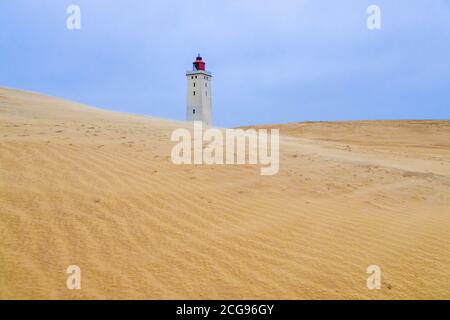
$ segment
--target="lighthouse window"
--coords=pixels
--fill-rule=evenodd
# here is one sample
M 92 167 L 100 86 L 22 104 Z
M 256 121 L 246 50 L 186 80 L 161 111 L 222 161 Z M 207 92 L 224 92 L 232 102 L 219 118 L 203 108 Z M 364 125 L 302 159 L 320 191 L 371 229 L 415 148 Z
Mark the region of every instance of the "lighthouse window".
M 195 81 L 193 84 L 193 87 L 195 87 Z
M 195 91 L 193 91 L 193 96 L 195 96 Z
M 195 109 L 193 109 L 193 114 L 195 114 Z
M 205 83 L 205 87 L 207 87 L 207 83 Z
M 205 95 L 207 96 L 207 91 L 205 91 Z

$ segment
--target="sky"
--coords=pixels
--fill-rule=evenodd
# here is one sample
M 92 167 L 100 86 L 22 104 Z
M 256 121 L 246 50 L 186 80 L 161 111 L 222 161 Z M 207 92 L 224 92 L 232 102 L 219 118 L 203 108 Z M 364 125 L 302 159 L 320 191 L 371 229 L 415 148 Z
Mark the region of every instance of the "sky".
M 213 124 L 222 127 L 233 127 L 242 125 L 312 121 L 399 119 L 450 119 L 450 0 L 291 0 L 160 0 L 0 0 L 0 86 L 30 90 L 75 101 L 110 110 L 181 120 L 185 119 L 186 99 L 186 70 L 190 70 L 198 52 L 203 56 L 208 71 L 212 72 Z M 377 4 L 381 10 L 381 30 L 369 30 L 366 25 L 368 5 Z M 78 5 L 81 10 L 81 30 L 69 30 L 66 26 L 68 5 Z

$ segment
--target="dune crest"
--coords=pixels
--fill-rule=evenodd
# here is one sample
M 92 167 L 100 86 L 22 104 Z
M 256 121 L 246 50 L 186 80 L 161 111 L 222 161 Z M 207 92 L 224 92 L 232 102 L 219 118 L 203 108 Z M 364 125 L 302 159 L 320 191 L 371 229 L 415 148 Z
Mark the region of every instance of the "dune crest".
M 279 299 L 450 299 L 450 121 L 372 121 L 329 123 L 300 123 L 266 127 L 280 128 L 280 167 L 277 176 L 260 176 L 258 166 L 246 165 L 240 166 L 174 165 L 170 160 L 170 132 L 186 123 L 105 111 L 33 93 L 0 88 L 0 299 L 7 299 Z M 367 266 L 377 264 L 382 270 L 382 289 L 370 290 L 366 288 Z M 66 285 L 68 265 L 79 265 L 82 275 L 81 290 L 67 290 Z

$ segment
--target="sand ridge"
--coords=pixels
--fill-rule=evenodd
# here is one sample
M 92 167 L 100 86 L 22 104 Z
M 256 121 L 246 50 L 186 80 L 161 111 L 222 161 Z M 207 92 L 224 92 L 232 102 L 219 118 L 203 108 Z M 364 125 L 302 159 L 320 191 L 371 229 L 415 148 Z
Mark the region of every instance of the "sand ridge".
M 246 165 L 240 166 L 174 165 L 170 160 L 170 132 L 186 123 L 106 111 L 33 93 L 9 89 L 0 89 L 0 299 L 107 299 L 111 298 L 140 299 L 393 299 L 450 299 L 450 121 L 373 121 L 330 123 L 300 123 L 264 126 L 281 129 L 280 170 L 276 176 L 259 176 L 259 166 Z M 82 271 L 82 290 L 67 290 L 66 285 L 66 267 L 72 264 L 79 265 Z M 366 268 L 372 264 L 380 265 L 382 272 L 382 289 L 371 291 L 366 288 Z

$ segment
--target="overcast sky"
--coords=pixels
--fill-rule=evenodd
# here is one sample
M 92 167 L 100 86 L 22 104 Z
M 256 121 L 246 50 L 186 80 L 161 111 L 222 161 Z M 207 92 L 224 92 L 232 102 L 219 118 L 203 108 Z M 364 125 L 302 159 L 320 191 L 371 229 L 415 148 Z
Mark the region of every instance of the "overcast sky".
M 220 126 L 307 121 L 356 119 L 450 119 L 450 0 L 339 0 L 271 0 L 209 0 L 205 1 L 173 0 L 0 0 L 0 86 L 20 88 L 49 94 L 107 109 L 184 120 L 185 114 L 186 86 L 185 71 L 191 68 L 196 54 L 200 51 L 213 75 L 213 123 Z M 371 31 L 366 28 L 367 6 L 377 4 L 382 10 L 382 30 Z M 67 7 L 73 3 L 81 7 L 81 30 L 66 29 Z

